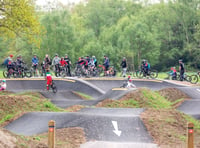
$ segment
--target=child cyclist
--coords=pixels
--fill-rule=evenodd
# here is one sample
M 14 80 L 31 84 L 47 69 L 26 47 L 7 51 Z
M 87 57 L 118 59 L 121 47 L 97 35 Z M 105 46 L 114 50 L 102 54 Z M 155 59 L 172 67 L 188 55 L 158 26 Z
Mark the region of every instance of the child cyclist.
M 6 85 L 7 87 L 6 82 L 6 80 L 2 80 L 2 82 L 0 84 L 0 91 L 6 90 Z
M 47 82 L 46 85 L 47 83 L 46 87 L 49 92 L 49 88 L 52 84 L 52 77 L 49 69 L 47 69 L 46 72 L 46 78 Z
M 129 74 L 127 84 L 127 88 L 136 88 L 136 87 L 132 82 L 131 76 Z
M 120 87 L 127 88 L 136 88 L 136 87 L 132 82 L 131 76 L 129 74 L 127 81 L 122 84 L 124 85 Z

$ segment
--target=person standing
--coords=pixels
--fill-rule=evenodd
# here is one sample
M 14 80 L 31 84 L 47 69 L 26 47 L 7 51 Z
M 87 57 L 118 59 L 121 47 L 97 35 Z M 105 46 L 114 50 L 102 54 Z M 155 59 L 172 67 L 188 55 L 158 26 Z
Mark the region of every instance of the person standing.
M 67 54 L 65 54 L 65 58 L 64 59 L 66 62 L 67 63 L 68 75 L 69 76 L 71 77 L 71 73 L 70 69 L 71 63 L 70 59 Z
M 48 54 L 46 54 L 44 60 L 44 64 L 43 62 L 44 65 L 45 70 L 46 69 L 50 68 L 51 62 L 51 60 Z
M 37 76 L 38 70 L 37 72 L 37 68 L 39 61 L 36 54 L 35 53 L 32 59 L 32 66 L 34 70 L 34 76 L 36 74 Z
M 103 65 L 105 66 L 104 76 L 107 76 L 109 73 L 108 69 L 109 70 L 110 63 L 109 59 L 105 54 L 104 56 L 104 61 Z
M 122 76 L 125 77 L 126 77 L 127 66 L 127 62 L 125 57 L 123 57 L 123 59 L 121 63 L 122 71 Z
M 184 79 L 184 74 L 185 70 L 183 61 L 181 60 L 179 60 L 179 65 L 180 77 L 180 81 L 183 81 Z
M 55 56 L 52 61 L 52 64 L 55 68 L 55 72 L 60 72 L 60 68 L 59 66 L 60 64 L 60 60 L 61 60 L 59 56 L 57 55 L 59 54 L 55 54 Z

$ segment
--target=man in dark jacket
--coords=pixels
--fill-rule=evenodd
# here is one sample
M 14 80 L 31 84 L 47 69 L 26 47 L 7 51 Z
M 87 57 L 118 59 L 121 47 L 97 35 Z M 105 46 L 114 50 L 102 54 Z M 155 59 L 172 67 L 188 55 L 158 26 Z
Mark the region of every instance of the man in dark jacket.
M 64 59 L 67 63 L 68 75 L 71 76 L 71 72 L 70 69 L 71 63 L 70 59 L 67 54 L 65 54 L 65 58 Z
M 184 73 L 185 71 L 184 64 L 181 59 L 180 61 L 179 59 L 179 65 L 180 77 L 180 81 L 183 81 L 184 79 Z
M 125 77 L 126 77 L 127 65 L 126 58 L 124 56 L 123 59 L 121 63 L 122 71 L 122 76 Z

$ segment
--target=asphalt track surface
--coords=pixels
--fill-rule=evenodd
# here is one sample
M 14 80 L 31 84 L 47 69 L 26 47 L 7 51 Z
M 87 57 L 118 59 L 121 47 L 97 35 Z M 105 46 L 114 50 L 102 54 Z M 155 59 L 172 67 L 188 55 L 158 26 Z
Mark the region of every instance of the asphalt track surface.
M 47 125 L 49 120 L 56 120 L 56 128 L 75 127 L 80 127 L 84 128 L 88 141 L 97 141 L 80 146 L 83 148 L 87 147 L 88 148 L 93 147 L 97 148 L 97 144 L 103 146 L 104 148 L 116 145 L 116 148 L 121 148 L 123 142 L 127 147 L 135 147 L 135 142 L 141 144 L 136 147 L 142 147 L 141 145 L 145 147 L 156 147 L 156 145 L 152 144 L 152 139 L 147 132 L 139 116 L 143 109 L 119 109 L 97 108 L 85 108 L 76 113 L 60 113 L 40 112 L 28 113 L 6 126 L 5 128 L 15 133 L 25 135 L 33 135 L 45 132 L 47 132 Z M 118 99 L 127 93 L 135 90 L 112 90 L 112 88 L 117 88 L 123 84 L 124 80 L 91 80 L 87 79 L 85 80 L 73 79 L 73 81 L 64 80 L 54 80 L 59 91 L 55 94 L 50 92 L 44 91 L 45 85 L 45 80 L 7 80 L 7 89 L 14 92 L 29 91 L 35 91 L 40 93 L 51 100 L 51 102 L 60 107 L 65 108 L 70 106 L 79 104 L 81 105 L 90 106 L 94 105 L 103 100 L 108 98 L 113 99 Z M 200 87 L 187 87 L 169 83 L 169 82 L 145 80 L 133 80 L 134 84 L 138 87 L 147 87 L 153 90 L 159 90 L 165 88 L 178 88 L 192 98 L 192 99 L 185 102 L 179 107 L 179 110 L 193 116 L 198 119 L 200 119 L 200 113 L 199 109 L 200 101 Z M 84 100 L 75 94 L 74 91 L 85 93 L 93 98 L 92 100 Z M 111 121 L 117 121 L 119 129 L 122 133 L 121 136 L 117 136 L 113 131 L 114 129 Z

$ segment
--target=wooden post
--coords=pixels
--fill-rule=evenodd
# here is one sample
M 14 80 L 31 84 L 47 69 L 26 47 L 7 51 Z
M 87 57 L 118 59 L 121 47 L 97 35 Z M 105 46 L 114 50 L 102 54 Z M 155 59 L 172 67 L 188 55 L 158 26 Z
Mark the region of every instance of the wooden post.
M 49 129 L 48 130 L 48 148 L 55 148 L 55 121 L 51 120 L 50 120 L 48 124 Z
M 194 124 L 192 123 L 188 123 L 188 148 L 194 148 Z

